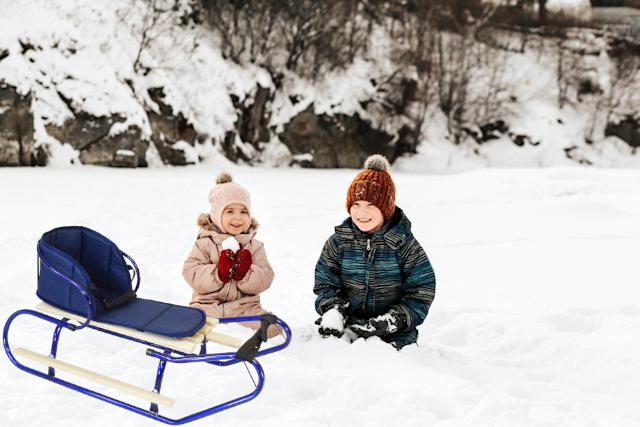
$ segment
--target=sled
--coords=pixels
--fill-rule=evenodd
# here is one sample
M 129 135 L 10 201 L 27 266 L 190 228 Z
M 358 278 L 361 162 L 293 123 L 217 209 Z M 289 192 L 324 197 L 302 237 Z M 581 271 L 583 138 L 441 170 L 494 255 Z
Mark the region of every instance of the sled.
M 38 262 L 38 286 L 36 294 L 42 301 L 33 310 L 25 309 L 13 313 L 6 322 L 3 334 L 4 348 L 11 362 L 21 370 L 92 397 L 166 424 L 175 425 L 185 424 L 253 400 L 264 389 L 265 373 L 256 358 L 279 351 L 288 346 L 291 340 L 291 331 L 286 323 L 272 314 L 257 316 L 210 318 L 200 309 L 175 305 L 139 298 L 137 292 L 140 285 L 140 272 L 135 261 L 104 236 L 88 228 L 73 226 L 56 228 L 44 234 L 37 244 Z M 165 369 L 169 363 L 201 363 L 223 367 L 241 363 L 251 365 L 257 374 L 257 384 L 251 375 L 255 388 L 252 392 L 179 419 L 172 419 L 159 415 L 159 406 L 171 407 L 176 403 L 173 398 L 160 394 Z M 159 359 L 154 386 L 146 389 L 74 365 L 58 359 L 57 349 L 63 329 L 75 332 L 85 329 L 90 329 L 146 345 L 146 356 Z M 24 348 L 10 349 L 8 335 L 11 323 L 19 315 L 30 315 L 55 325 L 50 354 L 43 355 Z M 145 400 L 150 403 L 149 409 L 133 405 L 56 377 L 56 369 Z M 247 321 L 260 321 L 261 327 L 246 341 L 214 331 L 216 325 Z M 260 346 L 267 341 L 267 327 L 276 324 L 284 338 L 284 343 L 264 349 Z M 48 372 L 41 372 L 19 363 L 16 356 L 48 366 Z M 207 343 L 217 343 L 234 349 L 226 352 L 207 353 Z

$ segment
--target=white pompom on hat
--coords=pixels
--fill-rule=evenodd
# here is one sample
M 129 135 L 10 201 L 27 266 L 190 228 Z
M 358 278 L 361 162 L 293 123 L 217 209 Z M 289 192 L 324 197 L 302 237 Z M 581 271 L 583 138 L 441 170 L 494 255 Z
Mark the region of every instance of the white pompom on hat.
M 246 207 L 251 218 L 251 205 L 250 194 L 245 188 L 234 182 L 231 175 L 223 171 L 216 179 L 216 185 L 209 191 L 208 199 L 211 205 L 210 216 L 212 221 L 218 228 L 222 230 L 222 213 L 227 206 L 237 203 Z

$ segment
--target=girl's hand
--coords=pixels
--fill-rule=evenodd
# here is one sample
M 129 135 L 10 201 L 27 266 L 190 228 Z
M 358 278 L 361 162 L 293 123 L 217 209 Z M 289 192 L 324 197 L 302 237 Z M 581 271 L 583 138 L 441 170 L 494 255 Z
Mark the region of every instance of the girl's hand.
M 249 250 L 245 249 L 241 249 L 236 252 L 234 261 L 232 278 L 237 281 L 239 281 L 243 279 L 249 270 L 252 263 L 252 256 Z
M 224 284 L 230 281 L 232 277 L 234 263 L 236 258 L 233 252 L 229 249 L 222 250 L 219 255 L 218 266 L 218 277 Z

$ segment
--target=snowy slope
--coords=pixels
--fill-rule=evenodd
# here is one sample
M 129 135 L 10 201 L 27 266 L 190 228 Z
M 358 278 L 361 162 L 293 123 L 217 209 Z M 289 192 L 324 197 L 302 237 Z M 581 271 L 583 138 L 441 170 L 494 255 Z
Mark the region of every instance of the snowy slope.
M 398 352 L 376 339 L 351 345 L 337 339 L 322 339 L 314 333 L 313 269 L 322 244 L 345 215 L 344 194 L 355 171 L 231 168 L 233 175 L 252 192 L 255 215 L 263 225 L 259 232 L 277 276 L 272 288 L 263 295 L 263 304 L 290 324 L 295 338 L 288 349 L 261 359 L 266 375 L 265 389 L 256 400 L 192 425 L 354 426 L 637 426 L 640 422 L 637 397 L 640 393 L 640 313 L 636 251 L 640 244 L 640 171 L 570 168 L 534 169 L 486 169 L 454 175 L 427 175 L 395 171 L 399 202 L 413 222 L 414 232 L 430 256 L 437 275 L 437 297 L 425 324 L 420 327 L 419 345 Z M 181 304 L 189 302 L 190 290 L 181 277 L 181 267 L 194 239 L 196 214 L 207 209 L 206 194 L 218 170 L 230 167 L 222 161 L 205 166 L 140 170 L 116 170 L 96 167 L 0 169 L 0 241 L 1 277 L 0 319 L 4 320 L 15 311 L 36 306 L 35 244 L 44 231 L 63 225 L 85 225 L 105 234 L 136 260 L 142 272 L 141 296 Z M 0 426 L 152 426 L 152 421 L 16 370 L 4 354 L 0 358 Z M 62 332 L 58 358 L 151 390 L 157 363 L 144 355 L 146 347 L 92 331 Z M 174 407 L 160 412 L 176 419 L 250 391 L 253 386 L 244 368 L 169 366 L 162 392 L 178 401 Z M 9 345 L 48 354 L 53 328 L 21 315 L 12 326 Z M 144 407 L 145 402 L 78 380 L 93 389 Z M 227 333 L 248 337 L 246 329 L 227 327 Z
M 21 93 L 32 92 L 36 142 L 50 144 L 53 155 L 51 164 L 66 164 L 77 155 L 65 141 L 57 141 L 46 133 L 45 124 L 60 125 L 73 115 L 60 94 L 76 109 L 98 116 L 120 115 L 128 118 L 126 122 L 114 127 L 112 134 L 136 124 L 147 137 L 151 131 L 144 108 L 155 108 L 147 89 L 162 87 L 166 96 L 164 101 L 189 120 L 206 144 L 193 147 L 182 144 L 190 160 L 214 157 L 212 143 L 220 142 L 238 119 L 230 96 L 234 95 L 241 101 L 252 98 L 258 84 L 273 89 L 274 85 L 266 70 L 250 65 L 240 66 L 222 58 L 214 36 L 201 27 L 160 25 L 152 30 L 153 40 L 140 56 L 142 65 L 151 69 L 150 73 L 135 72 L 133 66 L 141 44 L 143 22 L 148 2 L 71 0 L 54 4 L 44 0 L 0 0 L 0 48 L 10 53 L 0 64 L 0 80 L 18 87 Z M 467 170 L 488 166 L 563 166 L 585 161 L 598 166 L 640 167 L 640 155 L 616 137 L 601 139 L 605 123 L 598 123 L 594 135 L 586 135 L 593 117 L 594 98 L 579 102 L 569 93 L 570 103 L 562 109 L 558 108 L 556 40 L 539 41 L 534 35 L 524 53 L 509 52 L 505 67 L 502 97 L 516 99 L 493 113 L 491 119 L 504 119 L 514 133 L 526 135 L 539 145 L 518 147 L 505 136 L 479 146 L 470 140 L 458 146 L 452 143 L 446 130 L 446 119 L 441 112 L 427 116 L 417 154 L 409 164 L 403 159 L 403 167 L 421 171 Z M 362 107 L 382 96 L 371 81 L 386 81 L 398 68 L 390 59 L 397 48 L 379 28 L 375 28 L 371 50 L 366 57 L 357 59 L 347 70 L 328 73 L 315 82 L 308 82 L 288 72 L 270 105 L 270 126 L 278 133 L 297 114 L 312 105 L 318 114 L 357 114 L 377 127 L 395 135 L 407 119 Z M 601 54 L 586 58 L 577 71 L 594 74 L 598 87 L 607 88 L 611 64 L 602 47 L 602 39 L 580 41 L 590 49 L 600 50 Z M 291 156 L 275 136 L 259 160 L 270 165 L 290 164 Z M 639 80 L 628 91 L 629 115 L 637 114 Z M 587 2 L 582 0 L 548 2 L 549 8 L 581 9 Z M 473 77 L 469 92 L 484 93 L 487 75 Z M 507 44 L 523 43 L 529 36 L 512 34 Z M 147 154 L 147 160 L 152 167 L 159 163 L 152 148 Z M 504 51 L 487 52 L 487 57 L 497 61 Z M 571 161 L 564 152 L 569 147 L 576 147 Z M 596 140 L 594 145 L 584 144 L 587 137 Z M 468 123 L 472 127 L 485 123 Z

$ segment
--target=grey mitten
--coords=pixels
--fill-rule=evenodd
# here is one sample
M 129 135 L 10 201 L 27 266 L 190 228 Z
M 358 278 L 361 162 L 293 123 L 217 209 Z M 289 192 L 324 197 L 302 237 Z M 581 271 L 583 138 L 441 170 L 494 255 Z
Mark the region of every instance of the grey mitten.
M 332 308 L 323 314 L 321 318 L 320 326 L 318 330 L 319 334 L 326 337 L 329 336 L 334 336 L 339 337 L 343 335 L 344 329 L 344 316 L 339 312 L 337 308 Z
M 341 337 L 344 331 L 346 314 L 348 307 L 348 303 L 338 303 L 324 313 L 320 319 L 318 333 L 325 337 L 332 336 Z
M 374 318 L 364 319 L 350 319 L 348 328 L 361 337 L 366 339 L 372 336 L 385 336 L 399 331 L 406 327 L 407 322 L 405 316 L 399 312 L 393 309 L 388 312 Z

